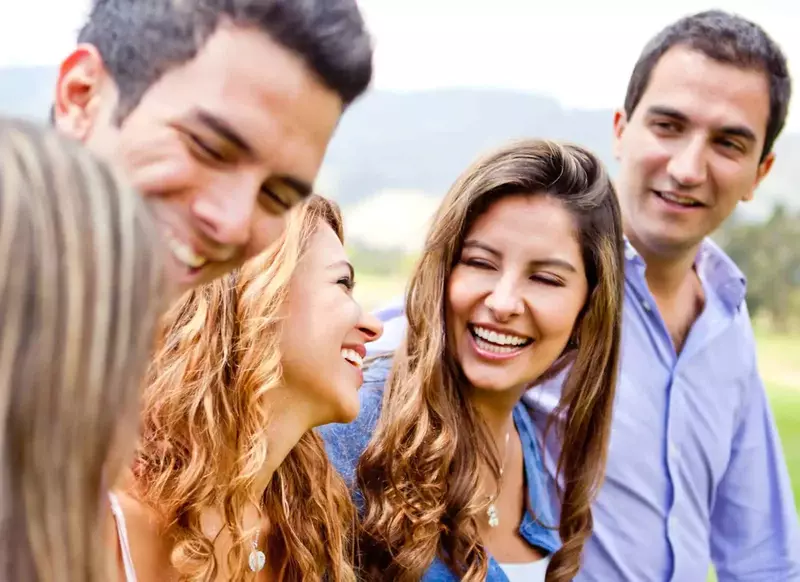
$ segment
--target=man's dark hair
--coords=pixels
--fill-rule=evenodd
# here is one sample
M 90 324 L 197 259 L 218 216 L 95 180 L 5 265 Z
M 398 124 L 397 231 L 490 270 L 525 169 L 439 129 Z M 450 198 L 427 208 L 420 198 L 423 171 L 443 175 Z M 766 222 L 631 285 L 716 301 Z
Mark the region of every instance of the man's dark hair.
M 770 152 L 786 121 L 791 94 L 791 81 L 785 56 L 775 41 L 758 25 L 740 16 L 717 10 L 710 10 L 685 17 L 669 25 L 648 42 L 640 56 L 634 68 L 629 82 L 624 105 L 626 116 L 630 119 L 647 87 L 653 70 L 663 55 L 674 46 L 684 46 L 719 62 L 744 68 L 764 71 L 769 78 L 770 110 L 764 146 L 761 156 L 762 161 Z
M 105 67 L 118 86 L 120 103 L 116 116 L 119 123 L 135 108 L 148 89 L 166 72 L 191 60 L 223 21 L 258 28 L 282 46 L 300 56 L 313 73 L 348 105 L 366 90 L 371 80 L 373 47 L 361 14 L 354 0 L 94 0 L 88 19 L 78 36 L 78 42 L 93 44 L 102 56 Z

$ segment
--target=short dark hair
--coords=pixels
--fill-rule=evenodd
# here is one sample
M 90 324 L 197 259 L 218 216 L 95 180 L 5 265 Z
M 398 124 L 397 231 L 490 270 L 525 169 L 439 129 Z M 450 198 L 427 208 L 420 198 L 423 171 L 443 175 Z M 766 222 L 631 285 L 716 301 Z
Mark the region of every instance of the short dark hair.
M 282 46 L 300 56 L 313 73 L 348 105 L 366 90 L 372 78 L 373 45 L 355 0 L 93 0 L 88 20 L 79 33 L 78 42 L 93 44 L 102 56 L 106 69 L 119 87 L 120 101 L 116 119 L 120 122 L 136 107 L 147 90 L 167 71 L 192 59 L 224 19 L 245 26 L 257 27 Z
M 629 81 L 624 106 L 626 115 L 630 119 L 648 85 L 653 70 L 663 55 L 674 46 L 685 46 L 719 62 L 744 68 L 762 70 L 767 74 L 769 81 L 770 112 L 766 130 L 766 137 L 761 157 L 762 161 L 771 151 L 775 141 L 784 128 L 791 96 L 791 81 L 786 59 L 778 44 L 758 25 L 740 16 L 717 10 L 710 10 L 687 16 L 670 24 L 648 42 L 636 63 Z

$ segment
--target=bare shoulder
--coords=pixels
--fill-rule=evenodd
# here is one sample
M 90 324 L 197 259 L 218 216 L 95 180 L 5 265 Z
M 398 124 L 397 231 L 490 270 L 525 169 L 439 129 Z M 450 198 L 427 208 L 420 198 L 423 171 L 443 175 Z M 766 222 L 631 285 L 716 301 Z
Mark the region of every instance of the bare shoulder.
M 166 534 L 164 520 L 151 508 L 126 491 L 118 490 L 114 492 L 117 498 L 124 517 L 129 546 L 137 578 L 140 582 L 161 581 L 168 581 L 176 579 L 170 560 L 171 546 L 170 537 Z M 113 527 L 113 539 L 118 548 L 120 542 L 117 528 Z M 121 555 L 119 551 L 118 562 L 121 574 L 125 573 Z

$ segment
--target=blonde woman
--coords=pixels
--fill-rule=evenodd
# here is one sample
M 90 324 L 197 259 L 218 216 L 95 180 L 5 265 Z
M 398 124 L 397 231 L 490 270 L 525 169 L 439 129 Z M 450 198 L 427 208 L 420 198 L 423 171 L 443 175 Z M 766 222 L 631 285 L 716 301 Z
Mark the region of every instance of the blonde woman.
M 347 488 L 327 460 L 322 441 L 312 429 L 321 424 L 352 421 L 359 411 L 358 390 L 362 382 L 361 364 L 366 344 L 383 333 L 378 321 L 363 312 L 352 296 L 353 272 L 342 246 L 342 219 L 334 204 L 316 195 L 291 217 L 281 242 L 224 279 L 191 292 L 170 310 L 164 322 L 164 335 L 150 371 L 145 400 L 144 431 L 131 482 L 120 495 L 128 527 L 130 559 L 120 563 L 144 582 L 180 580 L 256 580 L 354 582 L 352 563 L 353 511 Z
M 27 122 L 4 119 L 0 121 L 0 417 L 0 487 L 0 579 L 6 581 L 47 582 L 103 582 L 116 579 L 109 568 L 115 556 L 105 550 L 105 526 L 110 518 L 107 489 L 131 458 L 135 444 L 141 385 L 161 303 L 162 277 L 160 256 L 153 249 L 158 236 L 139 196 L 120 183 L 114 173 L 76 145 Z

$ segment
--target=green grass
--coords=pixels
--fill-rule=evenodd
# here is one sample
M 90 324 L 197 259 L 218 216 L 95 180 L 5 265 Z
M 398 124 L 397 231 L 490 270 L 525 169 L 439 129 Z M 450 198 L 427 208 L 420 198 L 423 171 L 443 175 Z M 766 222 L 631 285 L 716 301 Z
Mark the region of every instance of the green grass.
M 784 388 L 780 389 L 770 388 L 771 404 L 781 438 L 783 449 L 788 467 L 796 503 L 800 508 L 800 390 L 796 387 L 790 389 Z

